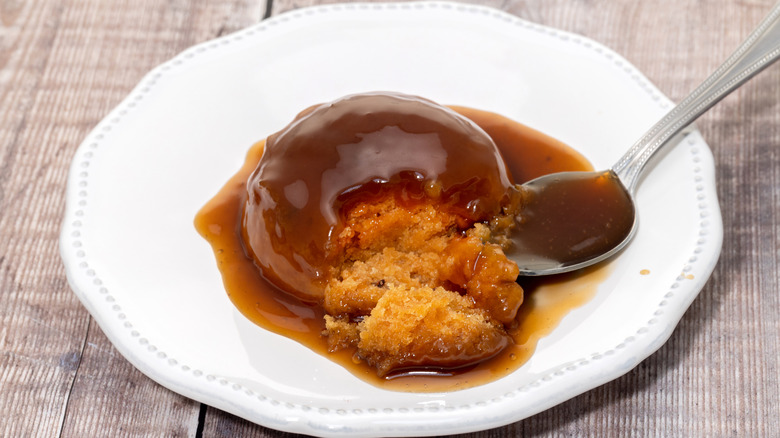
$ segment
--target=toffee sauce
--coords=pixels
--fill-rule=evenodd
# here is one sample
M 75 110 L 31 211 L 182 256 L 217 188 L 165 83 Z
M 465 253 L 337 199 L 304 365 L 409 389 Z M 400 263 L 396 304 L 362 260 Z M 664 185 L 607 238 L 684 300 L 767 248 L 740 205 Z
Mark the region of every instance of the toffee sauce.
M 424 370 L 378 377 L 373 368 L 353 358 L 353 351 L 328 352 L 326 340 L 322 335 L 324 313 L 320 305 L 299 299 L 276 288 L 263 277 L 244 247 L 241 223 L 246 194 L 246 181 L 255 169 L 263 152 L 264 142 L 260 141 L 251 148 L 241 169 L 228 182 L 215 197 L 204 206 L 195 218 L 196 229 L 212 246 L 229 298 L 243 315 L 261 327 L 294 340 L 341 365 L 363 380 L 387 390 L 418 392 L 437 392 L 459 390 L 491 382 L 516 370 L 530 358 L 539 340 L 553 330 L 567 313 L 587 302 L 595 293 L 598 286 L 607 276 L 609 267 L 603 264 L 572 273 L 536 278 L 522 277 L 518 280 L 525 291 L 525 300 L 518 313 L 517 323 L 508 331 L 515 343 L 489 360 L 456 370 Z M 589 171 L 593 168 L 584 157 L 564 144 L 541 133 L 497 114 L 463 107 L 450 107 L 477 124 L 491 136 L 499 149 L 515 182 L 522 183 L 548 173 L 567 171 Z
M 517 227 L 512 236 L 514 245 L 508 255 L 524 270 L 543 270 L 552 266 L 572 266 L 607 253 L 621 243 L 632 231 L 635 220 L 635 211 L 632 198 L 616 174 L 610 170 L 597 172 L 567 172 L 540 178 L 524 184 L 525 196 Z
M 450 109 L 423 98 L 396 93 L 377 92 L 356 94 L 309 108 L 301 113 L 286 127 L 268 137 L 260 163 L 247 182 L 248 197 L 244 209 L 244 240 L 246 249 L 266 278 L 278 287 L 305 300 L 317 302 L 323 298 L 329 269 L 337 264 L 344 248 L 341 231 L 345 223 L 345 213 L 360 204 L 375 204 L 392 196 L 399 205 L 412 207 L 425 203 L 435 204 L 437 210 L 452 213 L 461 219 L 460 228 L 467 228 L 476 222 L 485 222 L 498 215 L 516 193 L 504 161 L 491 138 L 471 121 Z

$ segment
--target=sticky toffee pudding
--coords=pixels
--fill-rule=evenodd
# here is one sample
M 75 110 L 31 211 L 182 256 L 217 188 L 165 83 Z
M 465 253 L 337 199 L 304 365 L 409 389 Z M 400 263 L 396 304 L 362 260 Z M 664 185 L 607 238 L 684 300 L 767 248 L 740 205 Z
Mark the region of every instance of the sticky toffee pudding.
M 370 93 L 350 96 L 304 110 L 290 125 L 252 148 L 243 167 L 197 215 L 196 228 L 213 246 L 229 297 L 246 317 L 263 327 L 296 340 L 344 365 L 358 376 L 389 389 L 427 391 L 456 390 L 493 380 L 516 369 L 529 357 L 539 336 L 549 332 L 568 310 L 579 305 L 591 295 L 600 277 L 599 269 L 519 284 L 517 266 L 505 257 L 525 194 L 516 184 L 550 172 L 592 170 L 586 159 L 561 143 L 498 115 L 461 107 L 447 108 L 413 95 Z

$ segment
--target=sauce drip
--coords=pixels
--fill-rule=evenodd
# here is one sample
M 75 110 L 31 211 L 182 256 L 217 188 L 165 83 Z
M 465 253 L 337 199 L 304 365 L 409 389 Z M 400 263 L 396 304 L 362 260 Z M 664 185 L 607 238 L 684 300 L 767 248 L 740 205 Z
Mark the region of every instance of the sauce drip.
M 631 232 L 635 218 L 632 198 L 613 171 L 598 172 L 569 172 L 543 177 L 524 184 L 525 194 L 518 227 L 512 235 L 514 246 L 507 255 L 519 264 L 521 270 L 543 269 L 550 266 L 568 266 L 592 259 L 611 250 L 624 240 Z
M 196 229 L 212 246 L 229 298 L 243 315 L 259 326 L 294 340 L 338 363 L 363 380 L 389 390 L 424 392 L 449 391 L 463 389 L 493 381 L 514 371 L 529 359 L 539 339 L 551 332 L 569 311 L 585 303 L 594 295 L 599 284 L 607 277 L 608 265 L 600 265 L 572 273 L 540 278 L 519 278 L 526 297 L 514 324 L 508 331 L 514 343 L 496 356 L 473 366 L 455 370 L 419 370 L 415 372 L 393 374 L 386 378 L 377 377 L 375 370 L 364 363 L 354 361 L 350 350 L 328 353 L 326 341 L 321 335 L 324 325 L 321 305 L 284 292 L 270 283 L 263 277 L 244 247 L 241 236 L 243 208 L 246 197 L 246 182 L 263 154 L 264 142 L 259 142 L 249 150 L 245 163 L 216 196 L 205 205 L 195 218 Z M 497 114 L 461 107 L 452 107 L 458 112 L 475 122 L 494 140 L 516 182 L 521 183 L 550 172 L 593 170 L 585 158 L 560 142 Z M 269 360 L 275 360 L 273 353 L 269 352 Z

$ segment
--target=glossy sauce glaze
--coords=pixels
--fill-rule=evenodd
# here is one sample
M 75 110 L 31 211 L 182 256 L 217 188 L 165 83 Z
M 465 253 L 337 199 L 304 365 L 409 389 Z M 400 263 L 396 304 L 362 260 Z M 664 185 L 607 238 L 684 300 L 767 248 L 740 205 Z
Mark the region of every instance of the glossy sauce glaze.
M 348 96 L 330 103 L 314 106 L 302 112 L 287 127 L 267 138 L 263 159 L 248 180 L 248 197 L 243 218 L 244 238 L 248 251 L 267 278 L 278 287 L 305 300 L 321 300 L 328 269 L 339 262 L 344 246 L 340 233 L 344 227 L 344 213 L 363 203 L 373 204 L 392 195 L 400 206 L 430 203 L 460 218 L 462 230 L 475 222 L 486 222 L 501 212 L 502 206 L 509 203 L 509 192 L 516 192 L 503 161 L 491 138 L 470 121 L 450 109 L 418 97 L 400 94 L 369 93 Z
M 275 287 L 262 276 L 242 244 L 242 217 L 246 194 L 246 183 L 263 153 L 263 142 L 252 147 L 242 168 L 198 214 L 195 223 L 197 229 L 212 246 L 229 296 L 240 312 L 253 322 L 271 331 L 293 339 L 349 369 L 355 375 L 373 384 L 390 390 L 428 392 L 457 390 L 489 382 L 510 373 L 528 360 L 540 338 L 549 333 L 569 311 L 585 303 L 595 292 L 598 285 L 605 277 L 607 268 L 603 265 L 574 273 L 535 279 L 519 278 L 527 297 L 509 331 L 514 343 L 492 359 L 455 371 L 425 370 L 379 378 L 371 367 L 354 359 L 350 351 L 328 353 L 326 341 L 321 334 L 324 326 L 322 309 L 319 304 L 293 296 Z M 592 170 L 590 164 L 580 155 L 561 143 L 538 132 L 496 114 L 465 108 L 453 108 L 472 120 L 493 138 L 516 182 L 520 183 L 551 172 Z

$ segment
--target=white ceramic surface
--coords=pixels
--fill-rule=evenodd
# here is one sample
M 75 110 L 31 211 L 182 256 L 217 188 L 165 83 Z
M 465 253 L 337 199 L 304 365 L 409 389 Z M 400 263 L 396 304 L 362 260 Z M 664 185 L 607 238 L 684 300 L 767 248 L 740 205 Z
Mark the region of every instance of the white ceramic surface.
M 437 101 L 495 111 L 532 126 L 577 148 L 599 168 L 608 168 L 639 135 L 670 108 L 670 102 L 631 65 L 609 49 L 582 37 L 529 23 L 492 9 L 449 3 L 334 5 L 294 11 L 225 37 L 192 48 L 151 71 L 131 94 L 94 129 L 77 151 L 69 176 L 66 211 L 61 236 L 61 252 L 72 288 L 119 351 L 142 372 L 172 390 L 271 428 L 324 436 L 391 436 L 447 434 L 495 427 L 523 419 L 626 373 L 663 344 L 714 268 L 720 250 L 722 227 L 715 191 L 713 160 L 708 147 L 696 131 L 661 159 L 639 188 L 638 204 L 641 227 L 632 245 L 615 260 L 612 273 L 589 303 L 569 314 L 552 334 L 542 340 L 530 361 L 511 375 L 496 382 L 458 392 L 425 394 L 388 392 L 365 383 L 332 362 L 287 339 L 252 325 L 234 309 L 223 289 L 211 250 L 193 227 L 193 217 L 239 167 L 250 144 L 283 127 L 301 108 L 360 91 L 389 90 L 421 95 Z

